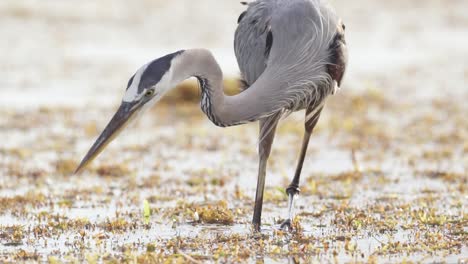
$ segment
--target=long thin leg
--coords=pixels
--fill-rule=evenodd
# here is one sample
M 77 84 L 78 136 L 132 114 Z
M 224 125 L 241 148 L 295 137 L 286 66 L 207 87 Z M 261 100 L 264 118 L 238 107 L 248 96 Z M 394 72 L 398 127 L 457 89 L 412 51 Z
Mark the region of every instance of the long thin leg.
M 282 114 L 279 113 L 264 119 L 260 120 L 259 147 L 259 164 L 257 185 L 253 218 L 252 222 L 255 230 L 260 232 L 261 218 L 262 209 L 263 201 L 263 197 L 265 184 L 266 168 L 268 159 L 271 151 L 271 147 L 275 136 L 277 124 Z
M 300 177 L 310 138 L 311 134 L 319 119 L 322 108 L 320 108 L 312 117 L 308 116 L 315 110 L 312 106 L 306 109 L 306 115 L 305 130 L 301 149 L 294 177 L 289 185 L 286 189 L 286 191 L 288 194 L 288 218 L 282 223 L 281 228 L 286 228 L 291 229 L 291 226 L 294 215 L 294 200 L 296 196 L 300 193 L 299 185 Z

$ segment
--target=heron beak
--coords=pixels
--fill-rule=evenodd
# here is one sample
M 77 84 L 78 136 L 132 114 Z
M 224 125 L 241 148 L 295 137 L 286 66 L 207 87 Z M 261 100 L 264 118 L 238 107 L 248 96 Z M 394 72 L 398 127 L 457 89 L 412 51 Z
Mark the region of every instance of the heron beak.
M 93 145 L 81 162 L 77 168 L 74 174 L 78 173 L 99 155 L 103 150 L 115 137 L 119 135 L 122 130 L 138 115 L 134 114 L 140 109 L 142 105 L 138 103 L 133 103 L 123 102 L 108 124 Z

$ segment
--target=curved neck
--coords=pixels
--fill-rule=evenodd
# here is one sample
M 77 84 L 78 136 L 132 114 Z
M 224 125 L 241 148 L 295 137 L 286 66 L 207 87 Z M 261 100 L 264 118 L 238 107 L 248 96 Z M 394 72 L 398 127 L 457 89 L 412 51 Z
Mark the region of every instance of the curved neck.
M 257 120 L 262 117 L 272 114 L 272 109 L 265 104 L 259 101 L 263 97 L 257 89 L 250 88 L 239 94 L 232 96 L 228 96 L 224 94 L 223 83 L 223 73 L 210 51 L 203 49 L 193 49 L 185 51 L 175 58 L 172 63 L 172 74 L 174 83 L 176 84 L 190 77 L 196 77 L 200 83 L 202 91 L 201 98 L 201 109 L 214 124 L 223 127 L 237 125 Z M 256 89 L 258 93 L 252 95 Z

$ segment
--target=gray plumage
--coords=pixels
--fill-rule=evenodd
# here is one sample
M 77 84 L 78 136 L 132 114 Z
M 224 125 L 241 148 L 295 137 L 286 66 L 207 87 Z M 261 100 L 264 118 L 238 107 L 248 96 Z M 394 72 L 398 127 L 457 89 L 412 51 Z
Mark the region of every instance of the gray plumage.
M 289 197 L 289 215 L 283 227 L 290 227 L 293 215 L 292 210 L 295 196 L 299 193 L 299 180 L 310 136 L 318 121 L 326 99 L 329 95 L 334 94 L 341 83 L 347 62 L 347 52 L 343 25 L 331 7 L 323 0 L 258 0 L 247 4 L 247 9 L 238 17 L 238 27 L 235 34 L 234 47 L 245 88 L 241 93 L 233 96 L 226 96 L 223 91 L 223 72 L 209 50 L 201 49 L 182 50 L 152 61 L 139 69 L 129 80 L 122 104 L 117 113 L 85 157 L 77 170 L 78 171 L 94 158 L 124 126 L 135 114 L 157 102 L 165 93 L 177 84 L 190 77 L 197 77 L 201 87 L 201 109 L 214 124 L 223 127 L 237 125 L 258 120 L 260 124 L 259 147 L 259 168 L 253 222 L 256 229 L 260 229 L 260 223 L 267 162 L 275 134 L 276 127 L 281 117 L 298 110 L 306 109 L 305 130 L 303 142 L 294 178 L 287 189 Z
M 305 108 L 311 104 L 315 104 L 314 108 L 318 108 L 327 96 L 332 93 L 334 88 L 333 80 L 335 76 L 331 76 L 327 71 L 328 66 L 337 63 L 346 64 L 346 58 L 341 62 L 331 61 L 333 51 L 329 50 L 333 44 L 336 35 L 341 33 L 339 29 L 339 20 L 331 7 L 323 1 L 317 0 L 265 0 L 248 3 L 248 9 L 243 13 L 235 34 L 234 47 L 240 69 L 247 86 L 251 85 L 263 74 L 269 82 L 264 85 L 268 87 L 266 93 L 270 93 L 269 103 L 273 106 L 263 105 L 267 116 L 279 112 L 288 113 Z M 264 137 L 270 127 L 271 122 L 266 122 L 260 140 Z M 270 48 L 269 44 L 269 36 L 273 40 Z M 269 49 L 266 54 L 265 49 Z
M 312 97 L 322 97 L 330 92 L 326 84 L 331 82 L 331 77 L 326 75 L 326 67 L 330 63 L 329 59 L 330 55 L 329 48 L 337 31 L 339 21 L 332 9 L 321 1 L 315 0 L 269 0 L 264 1 L 256 1 L 249 4 L 246 12 L 239 24 L 235 34 L 234 47 L 242 75 L 246 82 L 251 86 L 264 72 L 264 77 L 268 79 L 270 84 L 276 82 L 271 87 L 269 92 L 279 97 L 280 104 L 274 103 L 278 108 L 282 107 L 296 110 L 306 107 L 300 102 L 306 100 L 312 100 Z M 266 57 L 265 50 L 267 44 L 267 38 L 270 33 L 273 39 L 271 49 Z M 315 91 L 313 87 L 323 85 L 323 91 Z M 279 91 L 272 92 L 271 88 Z
M 328 95 L 334 92 L 333 77 L 328 72 L 328 66 L 332 63 L 330 59 L 332 55 L 330 48 L 339 28 L 339 21 L 333 10 L 321 1 L 315 0 L 264 0 L 249 3 L 248 8 L 241 18 L 235 35 L 234 46 L 241 73 L 249 89 L 236 96 L 225 96 L 219 93 L 222 87 L 205 77 L 215 74 L 222 74 L 219 66 L 213 67 L 214 62 L 205 60 L 208 65 L 199 65 L 203 70 L 198 71 L 199 79 L 205 79 L 204 94 L 213 95 L 211 108 L 205 107 L 213 118 L 209 118 L 217 125 L 228 126 L 240 124 L 264 118 L 280 112 L 289 112 L 302 109 L 314 102 L 319 106 Z M 269 33 L 272 40 L 270 52 L 265 52 L 267 46 Z M 217 113 L 217 108 L 229 109 L 229 113 Z M 223 96 L 223 106 L 214 103 Z M 211 68 L 211 72 L 206 71 Z

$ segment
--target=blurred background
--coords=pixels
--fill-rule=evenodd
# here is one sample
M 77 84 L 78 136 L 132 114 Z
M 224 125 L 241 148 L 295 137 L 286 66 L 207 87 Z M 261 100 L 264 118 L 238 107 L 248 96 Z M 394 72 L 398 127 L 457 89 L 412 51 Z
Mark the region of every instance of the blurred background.
M 192 1 L 187 0 L 175 1 L 138 1 L 131 4 L 122 0 L 83 1 L 33 0 L 3 0 L 0 4 L 1 63 L 0 102 L 4 107 L 30 107 L 49 103 L 67 106 L 94 103 L 114 104 L 120 99 L 128 79 L 141 65 L 155 58 L 180 49 L 203 47 L 212 50 L 228 77 L 238 76 L 238 68 L 233 49 L 233 40 L 237 17 L 245 8 L 236 0 L 218 1 L 214 0 Z M 387 93 L 392 93 L 428 97 L 466 92 L 468 48 L 466 2 L 462 0 L 394 1 L 390 2 L 362 0 L 352 2 L 331 0 L 347 27 L 346 36 L 349 48 L 350 60 L 344 89 L 358 89 L 370 85 L 381 87 Z

